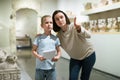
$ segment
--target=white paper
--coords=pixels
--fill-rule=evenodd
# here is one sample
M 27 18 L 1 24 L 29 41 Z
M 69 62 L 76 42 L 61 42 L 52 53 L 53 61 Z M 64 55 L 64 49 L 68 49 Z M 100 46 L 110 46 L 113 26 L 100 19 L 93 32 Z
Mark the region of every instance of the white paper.
M 56 52 L 56 50 L 48 50 L 43 52 L 43 56 L 47 59 L 51 59 L 55 56 Z

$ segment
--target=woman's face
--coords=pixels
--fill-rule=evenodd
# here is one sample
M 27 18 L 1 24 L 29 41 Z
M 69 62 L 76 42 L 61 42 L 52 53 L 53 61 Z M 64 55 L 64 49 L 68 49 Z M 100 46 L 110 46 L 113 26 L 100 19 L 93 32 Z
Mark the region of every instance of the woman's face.
M 64 27 L 66 24 L 66 19 L 64 14 L 60 12 L 58 13 L 54 16 L 54 17 L 56 24 L 60 27 Z

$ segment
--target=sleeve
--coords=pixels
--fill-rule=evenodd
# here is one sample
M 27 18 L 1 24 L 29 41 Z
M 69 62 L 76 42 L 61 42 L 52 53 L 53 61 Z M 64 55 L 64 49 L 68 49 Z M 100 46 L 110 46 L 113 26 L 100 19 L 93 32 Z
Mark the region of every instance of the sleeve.
M 60 45 L 60 41 L 58 37 L 56 40 L 56 42 L 55 46 L 59 46 Z
M 33 44 L 34 45 L 38 46 L 38 37 L 34 39 Z
M 81 26 L 81 32 L 76 34 L 79 34 L 77 35 L 87 38 L 91 38 L 91 33 L 85 29 L 85 28 Z

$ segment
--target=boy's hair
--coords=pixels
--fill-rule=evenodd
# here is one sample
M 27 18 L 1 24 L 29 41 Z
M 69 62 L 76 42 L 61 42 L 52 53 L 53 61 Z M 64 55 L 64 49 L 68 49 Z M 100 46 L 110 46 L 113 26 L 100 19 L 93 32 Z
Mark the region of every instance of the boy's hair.
M 42 15 L 41 22 L 41 26 L 43 23 L 45 18 L 48 17 L 52 17 L 49 15 L 44 15 L 43 17 Z

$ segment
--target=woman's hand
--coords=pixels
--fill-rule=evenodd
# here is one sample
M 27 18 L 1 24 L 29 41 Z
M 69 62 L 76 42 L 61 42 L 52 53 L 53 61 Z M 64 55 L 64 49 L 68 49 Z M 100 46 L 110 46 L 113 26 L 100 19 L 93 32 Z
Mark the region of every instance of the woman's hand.
M 76 16 L 74 19 L 74 25 L 77 31 L 80 32 L 81 32 L 81 28 L 80 24 L 77 24 L 76 21 Z

